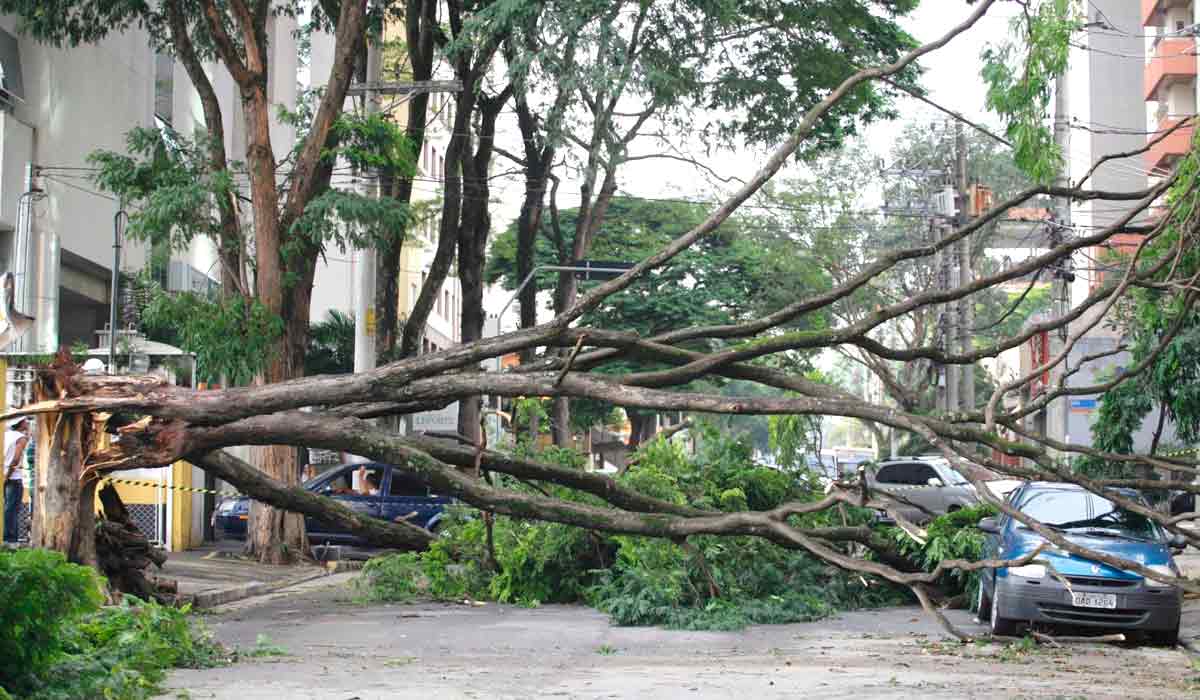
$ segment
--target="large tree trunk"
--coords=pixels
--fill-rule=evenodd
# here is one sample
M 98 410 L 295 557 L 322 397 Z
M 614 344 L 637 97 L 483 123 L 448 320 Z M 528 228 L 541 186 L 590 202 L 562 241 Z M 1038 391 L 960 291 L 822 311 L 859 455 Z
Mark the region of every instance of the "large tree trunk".
M 33 546 L 62 552 L 70 562 L 92 566 L 96 565 L 95 534 L 95 492 L 98 480 L 95 474 L 84 475 L 84 460 L 89 451 L 91 429 L 90 414 L 70 413 L 47 413 L 37 415 L 36 482 L 32 499 L 34 504 L 31 540 Z M 71 375 L 78 371 L 63 351 L 56 362 L 34 382 L 35 401 L 53 400 L 63 396 Z
M 459 232 L 459 275 L 462 291 L 461 341 L 465 344 L 482 339 L 485 314 L 483 307 L 484 285 L 483 276 L 488 236 L 491 226 L 489 211 L 490 190 L 488 177 L 493 150 L 496 122 L 501 109 L 510 96 L 507 90 L 495 97 L 480 99 L 480 122 L 478 143 L 474 153 L 463 153 L 464 201 L 462 222 Z M 459 432 L 478 444 L 481 437 L 481 396 L 475 395 L 459 401 Z
M 285 287 L 284 262 L 281 252 L 283 237 L 275 179 L 276 165 L 270 139 L 270 110 L 264 82 L 242 87 L 242 99 L 249 140 L 247 152 L 250 167 L 256 248 L 264 254 L 258 255 L 256 281 L 258 299 L 268 310 L 283 320 L 283 331 L 274 348 L 260 382 L 268 385 L 302 376 L 304 342 L 307 335 L 308 303 L 302 303 L 303 309 L 295 308 L 297 297 L 311 295 L 311 283 L 295 282 L 290 299 Z M 247 552 L 265 563 L 280 564 L 292 563 L 307 551 L 307 540 L 302 516 L 256 503 L 251 511 L 247 540 Z M 289 446 L 267 446 L 256 450 L 257 463 L 264 473 L 288 486 L 299 484 L 299 468 L 295 449 Z
M 393 358 L 398 341 L 399 313 L 398 305 L 399 293 L 400 259 L 403 241 L 396 241 L 393 245 L 381 248 L 377 256 L 375 306 L 377 310 L 376 349 L 378 358 Z M 408 56 L 414 81 L 432 80 L 434 43 L 433 30 L 437 23 L 436 0 L 408 0 L 405 4 L 405 24 Z M 409 98 L 406 134 L 415 153 L 422 153 L 428 115 L 429 93 L 417 93 Z M 411 205 L 413 189 L 413 179 L 388 177 L 395 185 L 386 195 Z

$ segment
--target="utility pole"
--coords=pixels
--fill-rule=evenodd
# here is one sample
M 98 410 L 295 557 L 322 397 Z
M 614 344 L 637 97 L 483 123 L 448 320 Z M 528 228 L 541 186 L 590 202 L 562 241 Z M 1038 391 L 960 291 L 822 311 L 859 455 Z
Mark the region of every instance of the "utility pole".
M 364 248 L 359 250 L 356 263 L 357 281 L 355 303 L 354 373 L 358 373 L 374 369 L 376 365 L 375 326 L 376 249 L 369 244 Z M 366 70 L 365 109 L 368 115 L 376 115 L 380 110 L 380 98 L 378 89 L 371 89 L 380 86 L 382 71 L 382 28 L 379 36 L 368 36 Z M 379 174 L 367 172 L 359 174 L 364 176 L 363 191 L 364 196 L 377 198 L 380 193 Z
M 1068 78 L 1065 71 L 1056 78 L 1055 90 L 1054 140 L 1062 156 L 1062 165 L 1055 184 L 1061 187 L 1070 187 L 1070 154 L 1069 91 Z M 1056 317 L 1060 318 L 1071 310 L 1071 283 L 1074 279 L 1072 258 L 1068 255 L 1056 264 L 1053 271 L 1052 291 L 1053 307 Z M 1071 201 L 1068 196 L 1055 197 L 1052 227 L 1049 238 L 1051 247 L 1060 246 L 1071 225 Z M 1060 412 L 1062 442 L 1069 442 L 1069 397 L 1063 397 L 1054 402 Z M 1059 341 L 1065 344 L 1069 331 L 1066 324 L 1059 328 Z M 1061 372 L 1066 363 L 1061 363 L 1056 373 Z M 1050 429 L 1046 431 L 1053 436 L 1054 430 Z
M 943 349 L 949 354 L 953 354 L 957 348 L 959 334 L 958 327 L 959 315 L 957 302 L 951 302 L 943 307 L 942 315 L 945 320 L 945 330 L 943 338 Z M 946 390 L 945 411 L 950 412 L 957 411 L 960 404 L 959 395 L 960 373 L 958 365 L 948 364 L 944 368 L 946 379 Z M 959 286 L 957 244 L 947 247 L 943 254 L 944 289 L 953 289 Z M 942 224 L 943 238 L 953 234 L 954 226 L 950 224 Z
M 955 143 L 956 147 L 955 170 L 957 208 L 956 223 L 959 228 L 965 226 L 972 216 L 970 195 L 968 189 L 967 156 L 967 144 L 962 122 L 956 123 Z M 973 300 L 969 295 L 958 300 L 958 350 L 965 355 L 972 350 Z M 968 411 L 975 409 L 974 363 L 956 366 L 962 375 L 959 384 L 960 404 L 956 407 Z M 970 264 L 971 248 L 969 236 L 956 244 L 958 254 L 959 286 L 972 282 L 972 274 Z

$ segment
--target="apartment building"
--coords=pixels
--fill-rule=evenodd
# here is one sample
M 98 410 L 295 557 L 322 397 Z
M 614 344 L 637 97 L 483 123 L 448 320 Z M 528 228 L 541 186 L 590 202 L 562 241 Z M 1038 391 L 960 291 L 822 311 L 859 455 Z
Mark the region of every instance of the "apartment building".
M 114 221 L 119 203 L 96 187 L 87 157 L 98 149 L 124 152 L 126 134 L 135 127 L 170 129 L 187 137 L 203 126 L 203 111 L 185 70 L 169 57 L 156 53 L 146 32 L 134 27 L 93 44 L 64 49 L 47 46 L 21 34 L 17 17 L 0 15 L 0 271 L 14 271 L 18 283 L 17 307 L 37 317 L 34 328 L 12 352 L 45 353 L 80 342 L 92 347 L 104 345 L 102 332 L 108 324 L 114 263 L 122 273 L 141 273 L 152 259 L 146 244 L 122 239 L 118 259 L 114 262 Z M 170 549 L 184 549 L 202 541 L 212 497 L 179 488 L 215 484 L 191 464 L 180 462 L 168 468 L 127 472 L 122 476 L 162 486 L 117 485 L 143 532 Z M 179 291 L 204 291 L 217 285 L 216 254 L 210 241 L 198 240 L 187 251 L 172 251 L 157 273 L 166 288 Z M 297 59 L 294 18 L 275 17 L 270 24 L 272 73 L 268 85 L 272 103 L 295 107 Z M 233 159 L 242 159 L 246 147 L 239 93 L 227 71 L 217 63 L 207 67 L 226 117 L 226 146 Z M 28 380 L 18 357 L 0 359 L 4 377 L 2 394 L 11 402 L 28 398 L 19 386 Z M 277 150 L 286 151 L 295 141 L 294 129 L 284 123 L 271 124 Z M 155 343 L 144 344 L 175 355 L 179 350 Z
M 1150 131 L 1161 133 L 1176 125 L 1183 119 L 1197 114 L 1197 61 L 1196 30 L 1198 22 L 1196 3 L 1192 0 L 1141 0 L 1138 26 L 1145 29 L 1146 58 L 1144 67 L 1143 96 L 1148 108 Z M 1195 129 L 1190 125 L 1176 130 L 1151 148 L 1146 156 L 1146 166 L 1154 177 L 1166 174 L 1178 159 L 1189 151 Z

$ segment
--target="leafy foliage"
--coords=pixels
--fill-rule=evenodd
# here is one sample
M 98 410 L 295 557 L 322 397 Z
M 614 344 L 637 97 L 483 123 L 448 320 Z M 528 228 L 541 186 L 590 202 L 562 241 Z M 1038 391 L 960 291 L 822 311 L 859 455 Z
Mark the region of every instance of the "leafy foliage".
M 746 320 L 775 307 L 784 296 L 791 300 L 827 289 L 830 281 L 821 264 L 799 251 L 795 240 L 769 223 L 743 218 L 734 220 L 679 255 L 670 266 L 650 272 L 624 292 L 610 298 L 583 318 L 583 323 L 608 329 L 631 331 L 645 338 L 671 328 L 730 323 Z M 618 196 L 612 201 L 603 226 L 592 243 L 590 256 L 598 260 L 640 260 L 705 219 L 705 204 Z M 559 228 L 545 220 L 535 248 L 535 265 L 557 265 L 572 247 L 578 209 L 563 210 Z M 500 282 L 508 288 L 516 287 L 516 225 L 499 235 L 492 246 L 485 277 L 489 283 Z M 611 415 L 611 404 L 577 399 L 572 404 L 578 427 L 585 428 Z M 606 364 L 598 371 L 615 374 L 663 368 L 659 362 L 623 361 Z M 822 314 L 812 314 L 800 327 L 811 330 L 828 322 Z M 553 273 L 541 273 L 534 284 L 543 288 L 554 286 Z M 633 409 L 625 409 L 632 416 L 648 415 Z M 765 428 L 765 418 L 756 420 Z
M 626 536 L 609 536 L 560 524 L 535 522 L 498 516 L 494 518 L 495 562 L 488 561 L 485 521 L 467 509 L 457 509 L 428 553 L 394 555 L 370 562 L 361 581 L 365 598 L 380 600 L 407 600 L 424 595 L 442 599 L 481 597 L 533 607 L 542 603 L 584 601 L 609 614 L 617 624 L 652 624 L 693 629 L 734 629 L 750 624 L 818 619 L 839 609 L 879 605 L 899 600 L 901 595 L 888 585 L 844 574 L 799 551 L 785 549 L 757 538 L 691 537 L 685 545 L 666 540 Z M 746 441 L 724 437 L 709 427 L 704 432 L 699 454 L 690 457 L 670 441 L 652 440 L 639 451 L 637 464 L 621 477 L 624 484 L 656 498 L 717 510 L 765 509 L 790 499 L 809 499 L 821 496 L 805 479 L 755 464 Z M 578 468 L 578 457 L 558 450 L 538 456 Z M 596 504 L 596 498 L 550 486 L 553 496 Z M 827 524 L 828 515 L 809 516 L 812 525 Z M 505 479 L 508 488 L 532 490 L 529 486 Z M 866 513 L 848 512 L 856 522 L 866 522 Z
M 68 563 L 61 553 L 38 549 L 23 550 L 0 550 L 0 656 L 6 660 L 0 667 L 0 686 L 14 692 L 24 692 L 62 653 L 63 639 L 69 623 L 82 614 L 96 610 L 103 600 L 100 590 L 101 582 L 93 569 Z
M 99 187 L 116 195 L 123 201 L 136 207 L 129 217 L 127 233 L 133 239 L 147 242 L 167 251 L 185 250 L 197 236 L 207 236 L 215 240 L 220 239 L 220 223 L 212 203 L 216 201 L 229 201 L 236 191 L 232 171 L 212 172 L 207 163 L 207 136 L 201 133 L 190 139 L 177 133 L 159 129 L 138 127 L 126 133 L 126 153 L 98 150 L 88 155 L 88 162 L 99 169 L 93 177 Z
M 995 515 L 998 511 L 992 506 L 986 504 L 970 508 L 965 508 L 936 517 L 926 527 L 927 539 L 923 546 L 898 527 L 888 528 L 886 534 L 895 544 L 898 551 L 920 564 L 927 571 L 932 571 L 942 560 L 961 559 L 971 561 L 979 560 L 983 555 L 984 536 L 975 526 L 981 519 Z M 949 594 L 964 592 L 972 595 L 978 587 L 979 573 L 952 570 L 941 575 L 937 583 Z
M 1054 79 L 1065 72 L 1068 64 L 1070 36 L 1081 28 L 1082 22 L 1070 0 L 1041 0 L 1013 21 L 1013 28 L 1017 40 L 997 46 L 989 46 L 982 54 L 985 65 L 982 76 L 988 85 L 987 106 L 1002 117 L 1006 125 L 1006 134 L 1013 143 L 1016 162 L 1034 181 L 1048 184 L 1060 171 L 1065 158 L 1047 127 L 1049 103 Z
M 797 116 L 823 99 L 838 83 L 863 66 L 891 63 L 916 43 L 895 21 L 918 6 L 916 0 L 840 0 L 708 2 L 693 0 L 622 5 L 575 0 L 535 3 L 528 0 L 489 2 L 476 14 L 461 43 L 511 36 L 515 46 L 537 46 L 539 50 L 518 52 L 509 73 L 531 94 L 554 94 L 557 84 L 592 93 L 617 94 L 656 108 L 662 121 L 675 131 L 712 142 L 765 144 L 775 142 L 794 129 Z M 817 126 L 804 155 L 835 147 L 863 124 L 894 116 L 891 88 L 867 85 L 855 91 Z M 897 78 L 912 87 L 918 72 L 914 67 Z M 551 133 L 571 127 L 569 114 L 564 125 L 549 124 Z M 700 117 L 706 112 L 721 115 L 707 124 Z M 641 27 L 636 43 L 629 38 L 634 25 Z M 540 22 L 529 20 L 540 9 Z
M 353 316 L 342 313 L 336 310 L 330 310 L 325 320 L 311 324 L 307 351 L 305 357 L 305 374 L 309 376 L 327 374 L 344 374 L 353 372 L 355 320 Z
M 128 597 L 119 605 L 102 607 L 101 581 L 93 569 L 67 562 L 62 554 L 39 549 L 0 551 L 0 651 L 6 660 L 0 667 L 0 689 L 32 700 L 90 700 L 104 697 L 113 700 L 139 700 L 156 694 L 168 668 L 205 667 L 223 663 L 226 655 L 204 630 L 193 625 L 186 611 Z
M 235 384 L 248 384 L 270 359 L 274 342 L 282 332 L 282 322 L 258 301 L 240 296 L 212 298 L 189 292 L 173 294 L 155 290 L 143 311 L 143 321 L 150 336 L 176 345 L 196 355 L 198 380 L 216 382 L 224 378 Z
M 1179 441 L 1190 445 L 1200 441 L 1200 314 L 1193 310 L 1189 297 L 1161 289 L 1138 288 L 1118 307 L 1114 322 L 1124 333 L 1123 341 L 1129 348 L 1129 358 L 1115 376 L 1105 378 L 1121 380 L 1102 395 L 1092 431 L 1094 448 L 1123 455 L 1135 452 L 1134 437 L 1148 414 L 1161 411 Z M 1178 166 L 1176 182 L 1167 193 L 1166 202 L 1173 215 L 1166 218 L 1164 231 L 1146 246 L 1138 262 L 1143 269 L 1169 255 L 1173 261 L 1152 278 L 1160 282 L 1166 274 L 1193 275 L 1200 269 L 1200 252 L 1190 239 L 1193 220 L 1200 197 L 1196 182 L 1200 172 L 1200 163 L 1193 151 Z M 1094 476 L 1150 478 L 1156 474 L 1148 465 L 1114 462 L 1088 457 L 1076 460 L 1075 469 Z M 1132 263 L 1129 256 L 1113 253 L 1105 262 L 1115 268 L 1105 281 L 1111 286 Z M 1148 370 L 1135 374 L 1127 369 L 1149 362 Z M 1172 331 L 1175 336 L 1163 346 Z M 1182 252 L 1176 253 L 1183 238 Z

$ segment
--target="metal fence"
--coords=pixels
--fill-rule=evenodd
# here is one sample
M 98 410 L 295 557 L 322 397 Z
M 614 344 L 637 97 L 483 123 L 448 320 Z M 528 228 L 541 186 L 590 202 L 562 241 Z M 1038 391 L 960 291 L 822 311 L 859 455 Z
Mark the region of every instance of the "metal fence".
M 165 506 L 157 504 L 126 504 L 127 509 L 133 521 L 143 535 L 151 542 L 159 544 L 159 533 L 165 532 L 165 523 L 160 522 L 166 515 Z M 30 504 L 24 502 L 21 508 L 19 534 L 20 539 L 27 540 L 30 536 L 32 524 L 32 516 Z

